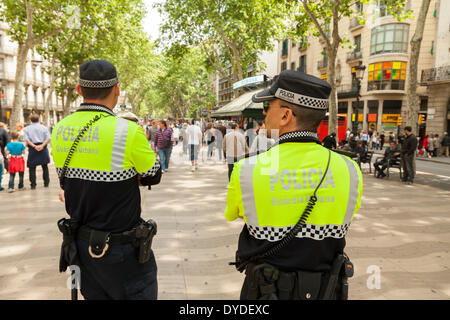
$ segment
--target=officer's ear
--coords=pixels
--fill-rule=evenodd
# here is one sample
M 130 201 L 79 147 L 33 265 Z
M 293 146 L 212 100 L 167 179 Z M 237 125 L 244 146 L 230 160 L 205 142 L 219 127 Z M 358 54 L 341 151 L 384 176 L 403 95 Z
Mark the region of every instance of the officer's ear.
M 114 88 L 113 87 L 114 95 L 118 97 L 120 96 L 120 89 L 119 84 L 116 84 Z
M 76 90 L 79 95 L 82 96 L 84 96 L 82 94 L 81 87 L 78 83 L 76 86 Z

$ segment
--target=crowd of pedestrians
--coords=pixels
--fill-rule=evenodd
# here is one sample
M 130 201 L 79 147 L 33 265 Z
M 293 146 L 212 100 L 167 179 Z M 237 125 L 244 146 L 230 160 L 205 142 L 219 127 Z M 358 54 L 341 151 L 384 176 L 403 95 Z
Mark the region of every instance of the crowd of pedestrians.
M 158 120 L 150 120 L 143 126 L 150 144 L 159 157 L 161 162 L 163 172 L 167 172 L 169 167 L 170 157 L 173 147 L 178 144 L 183 145 L 180 147 L 182 154 L 190 163 L 190 170 L 193 172 L 199 169 L 199 153 L 206 154 L 206 159 L 200 159 L 207 162 L 212 161 L 217 161 L 228 164 L 230 177 L 234 163 L 243 158 L 248 154 L 264 152 L 273 145 L 274 141 L 272 139 L 268 139 L 263 121 L 258 121 L 250 119 L 243 121 L 219 120 L 208 122 L 202 120 L 188 119 L 174 121 Z

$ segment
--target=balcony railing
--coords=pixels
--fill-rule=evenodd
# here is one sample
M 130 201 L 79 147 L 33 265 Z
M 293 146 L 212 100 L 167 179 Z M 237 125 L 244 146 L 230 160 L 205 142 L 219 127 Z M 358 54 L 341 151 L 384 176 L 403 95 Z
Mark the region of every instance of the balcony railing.
M 327 68 L 328 64 L 328 60 L 320 60 L 319 62 L 318 60 L 317 69 L 320 70 L 326 68 Z
M 421 83 L 426 84 L 432 82 L 449 82 L 450 80 L 450 65 L 446 65 L 448 66 L 443 66 L 441 67 L 422 70 L 421 79 Z
M 358 91 L 357 84 L 355 83 L 351 83 L 353 84 L 343 84 L 338 86 L 337 89 L 337 93 L 339 98 L 350 97 L 354 97 L 357 95 Z
M 362 52 L 360 51 L 350 51 L 352 52 L 348 52 L 347 55 L 346 61 L 348 62 L 360 59 L 362 59 Z

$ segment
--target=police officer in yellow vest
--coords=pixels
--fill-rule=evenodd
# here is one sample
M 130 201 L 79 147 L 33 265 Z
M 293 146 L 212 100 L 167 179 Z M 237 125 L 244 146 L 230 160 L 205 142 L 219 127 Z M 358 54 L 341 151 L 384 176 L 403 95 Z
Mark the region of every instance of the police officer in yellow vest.
M 240 235 L 235 265 L 240 272 L 245 271 L 246 276 L 241 293 L 241 299 L 347 299 L 348 287 L 347 279 L 353 275 L 353 266 L 344 251 L 346 234 L 354 215 L 360 209 L 362 193 L 362 174 L 357 164 L 349 158 L 322 147 L 317 137 L 317 129 L 327 110 L 331 86 L 325 81 L 301 72 L 287 70 L 280 73 L 271 87 L 253 96 L 253 103 L 264 102 L 265 125 L 269 136 L 278 139 L 274 146 L 265 153 L 248 157 L 235 164 L 228 188 L 227 203 L 225 218 L 230 221 L 240 218 L 244 219 L 245 225 Z
M 152 238 L 156 231 L 156 225 L 153 221 L 145 222 L 141 217 L 139 184 L 149 186 L 160 183 L 161 174 L 160 165 L 148 143 L 142 128 L 135 123 L 116 116 L 112 110 L 116 106 L 120 93 L 116 68 L 110 63 L 103 60 L 92 60 L 80 65 L 80 80 L 75 90 L 85 99 L 79 109 L 58 123 L 52 133 L 52 153 L 60 180 L 66 210 L 71 219 L 62 219 L 57 223 L 64 236 L 60 265 L 61 273 L 73 264 L 79 265 L 81 278 L 80 289 L 85 299 L 157 299 L 157 268 L 155 259 L 150 247 Z

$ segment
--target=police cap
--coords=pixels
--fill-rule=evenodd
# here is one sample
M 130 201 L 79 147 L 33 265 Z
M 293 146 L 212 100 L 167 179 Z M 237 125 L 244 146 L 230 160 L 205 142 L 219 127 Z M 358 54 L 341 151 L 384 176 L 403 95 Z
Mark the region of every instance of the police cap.
M 326 81 L 299 71 L 289 70 L 284 70 L 275 79 L 273 85 L 269 88 L 257 93 L 252 97 L 252 101 L 256 103 L 273 100 L 277 98 L 288 102 L 295 105 L 321 110 L 327 110 L 329 105 L 328 100 L 331 91 L 331 87 Z
M 112 87 L 118 83 L 118 80 L 116 68 L 110 62 L 103 60 L 92 60 L 84 63 L 80 65 L 80 76 L 79 83 L 81 87 L 90 88 L 108 88 Z

